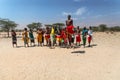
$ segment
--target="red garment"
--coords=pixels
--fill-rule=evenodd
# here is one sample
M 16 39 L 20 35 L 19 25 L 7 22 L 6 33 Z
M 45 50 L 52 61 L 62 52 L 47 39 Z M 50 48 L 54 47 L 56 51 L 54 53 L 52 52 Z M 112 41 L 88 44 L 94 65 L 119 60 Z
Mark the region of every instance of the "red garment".
M 67 36 L 65 32 L 66 31 L 62 31 L 61 33 L 61 37 L 64 41 L 64 43 L 67 43 Z
M 48 39 L 50 38 L 50 34 L 45 34 L 45 38 L 49 38 Z
M 56 38 L 61 38 L 61 35 L 56 35 Z
M 61 33 L 61 38 L 63 38 L 65 32 L 62 30 Z
M 67 26 L 67 28 L 66 28 L 68 32 L 68 33 L 73 34 L 74 34 L 74 26 Z
M 77 34 L 76 38 L 76 42 L 81 42 L 81 39 L 80 34 Z
M 64 39 L 67 38 L 67 35 L 64 33 L 63 37 Z
M 67 35 L 65 34 L 63 35 L 64 43 L 67 43 Z
M 88 38 L 88 42 L 90 43 L 92 39 L 92 36 L 89 35 Z

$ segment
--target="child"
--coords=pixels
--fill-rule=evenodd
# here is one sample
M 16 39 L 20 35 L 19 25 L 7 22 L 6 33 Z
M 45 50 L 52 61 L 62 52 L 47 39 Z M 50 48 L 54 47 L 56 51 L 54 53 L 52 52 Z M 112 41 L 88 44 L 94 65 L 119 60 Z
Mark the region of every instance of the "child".
M 30 29 L 29 33 L 30 43 L 32 47 L 32 42 L 34 45 L 35 47 L 35 44 L 34 37 L 32 29 Z
M 43 39 L 42 29 L 38 29 L 37 32 L 37 36 L 38 46 L 40 46 L 41 45 L 42 47 L 42 37 Z
M 44 36 L 45 32 L 43 28 L 42 30 L 42 46 L 44 46 Z
M 28 45 L 29 40 L 27 28 L 24 28 L 24 32 L 22 33 L 24 42 L 24 43 L 25 48 L 27 44 L 27 47 L 29 47 L 29 43 Z
M 59 47 L 61 44 L 61 33 L 60 29 L 58 29 L 56 37 L 56 42 Z
M 67 34 L 65 30 L 67 29 L 63 29 L 61 32 L 61 42 L 62 46 L 65 46 L 66 48 L 67 44 Z
M 47 47 L 49 45 L 50 41 L 50 31 L 49 27 L 46 27 L 45 38 Z
M 92 32 L 92 27 L 89 27 L 88 34 L 88 43 L 89 43 L 88 47 L 90 47 L 91 42 L 92 38 L 93 30 Z
M 83 43 L 84 49 L 86 44 L 86 39 L 88 31 L 87 30 L 85 26 L 82 32 L 82 37 Z
M 79 26 L 78 25 L 76 32 L 76 45 L 79 45 L 80 46 L 81 39 Z
M 17 48 L 17 42 L 16 33 L 13 29 L 11 32 L 12 38 L 12 44 L 14 48 L 14 44 L 15 44 Z
M 53 25 L 51 31 L 50 35 L 51 45 L 51 49 L 54 49 L 55 48 L 54 44 L 55 38 L 55 31 Z

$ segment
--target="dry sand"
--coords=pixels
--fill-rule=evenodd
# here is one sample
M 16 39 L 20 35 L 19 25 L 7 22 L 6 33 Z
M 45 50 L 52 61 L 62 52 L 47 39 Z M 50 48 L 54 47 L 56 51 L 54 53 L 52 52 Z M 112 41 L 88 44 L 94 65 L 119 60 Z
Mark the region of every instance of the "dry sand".
M 23 43 L 20 38 L 18 41 L 19 48 L 13 48 L 11 44 L 11 39 L 8 39 L 0 38 L 0 80 L 120 80 L 120 33 L 109 34 L 103 33 L 94 33 L 94 41 L 91 43 L 97 45 L 90 48 L 83 48 L 83 47 L 75 49 L 66 49 L 60 48 L 50 49 L 47 47 L 34 47 L 26 48 L 22 47 Z M 85 51 L 85 53 L 70 53 L 74 51 Z

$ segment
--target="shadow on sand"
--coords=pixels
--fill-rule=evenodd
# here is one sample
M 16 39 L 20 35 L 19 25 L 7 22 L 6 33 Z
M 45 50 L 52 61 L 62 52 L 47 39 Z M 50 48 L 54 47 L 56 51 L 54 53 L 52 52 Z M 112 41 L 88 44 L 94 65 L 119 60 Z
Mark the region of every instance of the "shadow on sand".
M 97 46 L 97 44 L 93 44 L 89 46 L 84 47 L 87 48 L 92 48 L 96 46 Z
M 72 53 L 73 54 L 78 53 L 82 54 L 85 54 L 85 51 L 74 51 L 70 53 Z
M 18 46 L 15 48 L 20 48 L 25 46 Z
M 94 47 L 92 46 L 97 46 L 97 44 L 93 44 L 90 46 Z
M 14 48 L 23 48 L 21 47 L 25 48 L 29 48 L 38 47 L 40 46 L 32 45 L 34 46 L 28 46 L 30 47 L 25 46 L 27 47 L 23 46 L 18 46 Z

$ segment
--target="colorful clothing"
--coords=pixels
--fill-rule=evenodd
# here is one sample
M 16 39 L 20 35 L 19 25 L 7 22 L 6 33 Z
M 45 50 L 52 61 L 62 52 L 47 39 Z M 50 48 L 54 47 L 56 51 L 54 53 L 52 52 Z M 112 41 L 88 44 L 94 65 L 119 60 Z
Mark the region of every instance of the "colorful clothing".
M 29 32 L 30 41 L 34 43 L 34 39 L 33 32 Z
M 45 38 L 47 42 L 50 38 L 50 34 L 45 34 Z
M 86 45 L 86 38 L 87 37 L 83 36 L 82 35 L 83 45 Z
M 62 41 L 60 42 L 64 43 L 62 42 L 67 43 L 67 36 L 64 30 L 63 32 L 62 30 L 61 35 Z
M 53 27 L 50 34 L 51 46 L 55 45 L 54 44 L 55 38 L 55 31 Z
M 16 33 L 14 32 L 12 32 L 12 42 L 13 44 L 17 44 L 17 42 Z
M 67 28 L 66 28 L 69 34 L 74 34 L 74 26 L 67 26 Z
M 42 43 L 42 37 L 43 37 L 42 33 L 38 33 L 37 37 L 37 41 L 41 43 Z
M 74 43 L 74 26 L 67 26 L 66 30 L 68 33 L 68 37 L 69 43 L 71 46 L 71 43 Z
M 90 43 L 92 39 L 92 36 L 93 32 L 94 31 L 90 30 L 88 32 L 88 42 Z
M 88 42 L 90 43 L 92 39 L 92 36 L 90 35 L 88 35 Z
M 57 35 L 56 37 L 56 41 L 61 42 L 61 35 Z
M 80 34 L 77 34 L 76 37 L 76 42 L 79 42 L 80 44 L 81 40 Z
M 87 30 L 83 30 L 82 33 L 82 38 L 84 47 L 86 44 L 86 39 L 88 31 Z
M 22 36 L 23 34 L 23 38 L 24 44 L 28 44 L 29 41 L 28 32 L 24 31 L 26 32 L 23 32 Z

